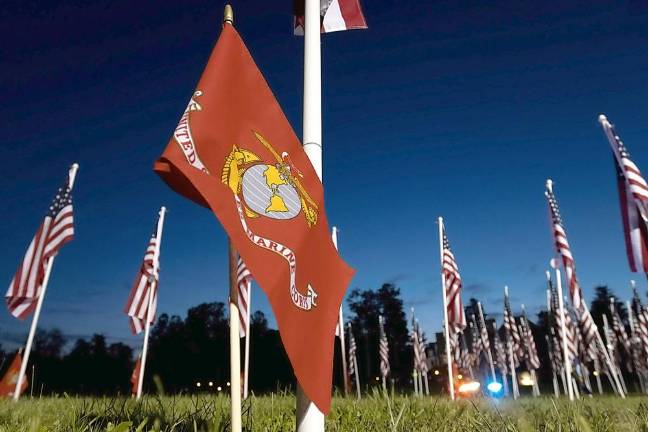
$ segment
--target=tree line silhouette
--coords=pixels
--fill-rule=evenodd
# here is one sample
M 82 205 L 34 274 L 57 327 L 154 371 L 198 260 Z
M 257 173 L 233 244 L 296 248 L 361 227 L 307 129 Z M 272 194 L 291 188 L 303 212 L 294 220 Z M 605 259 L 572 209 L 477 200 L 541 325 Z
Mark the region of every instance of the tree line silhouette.
M 189 393 L 215 391 L 219 385 L 224 389 L 229 378 L 229 330 L 226 304 L 220 302 L 200 304 L 189 309 L 184 318 L 176 315 L 161 314 L 151 330 L 145 385 L 145 392 Z M 100 395 L 130 394 L 130 379 L 135 360 L 134 351 L 130 346 L 120 342 L 108 344 L 104 335 L 96 334 L 88 339 L 78 339 L 71 343 L 59 329 L 37 331 L 28 369 L 28 375 L 34 395 L 57 393 Z M 357 346 L 357 358 L 362 389 L 366 390 L 380 383 L 375 378 L 379 376 L 378 343 L 379 339 L 378 316 L 384 316 L 389 349 L 391 371 L 390 382 L 396 390 L 411 389 L 413 353 L 406 314 L 400 290 L 395 284 L 386 283 L 377 289 L 355 289 L 350 292 L 347 302 Z M 269 328 L 267 319 L 261 311 L 256 311 L 251 318 L 250 389 L 257 394 L 295 387 L 295 379 L 277 330 Z M 548 388 L 551 378 L 545 336 L 549 321 L 546 311 L 541 311 L 530 325 L 542 364 L 539 373 L 541 384 Z M 605 313 L 610 320 L 609 299 L 612 293 L 606 286 L 598 286 L 590 308 L 596 324 L 602 329 L 602 317 Z M 444 345 L 442 333 L 437 333 L 434 342 L 428 338 L 428 355 L 433 363 L 442 361 Z M 343 387 L 340 347 L 336 342 L 334 374 L 334 386 L 340 392 Z M 432 389 L 438 392 L 444 384 L 443 376 L 430 373 Z M 7 369 L 13 353 L 7 353 L 0 349 L 2 359 L 1 374 Z M 627 320 L 627 311 L 623 302 L 615 301 L 623 322 Z M 465 305 L 468 316 L 476 310 L 477 299 L 470 299 Z M 485 310 L 487 323 L 493 321 L 492 317 Z M 32 384 L 32 365 L 35 378 Z

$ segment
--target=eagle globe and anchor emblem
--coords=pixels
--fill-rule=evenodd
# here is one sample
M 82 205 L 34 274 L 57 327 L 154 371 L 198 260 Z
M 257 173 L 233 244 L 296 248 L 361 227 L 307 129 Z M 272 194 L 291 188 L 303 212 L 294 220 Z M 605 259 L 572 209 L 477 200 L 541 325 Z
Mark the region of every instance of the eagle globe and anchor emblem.
M 293 303 L 301 309 L 309 310 L 316 306 L 317 292 L 308 284 L 305 296 L 296 289 L 296 258 L 294 252 L 286 246 L 254 234 L 247 226 L 246 218 L 266 217 L 277 220 L 288 220 L 296 217 L 303 211 L 308 227 L 314 226 L 317 222 L 317 203 L 313 200 L 300 182 L 303 175 L 292 162 L 288 153 L 284 152 L 280 155 L 260 133 L 254 132 L 256 139 L 273 155 L 276 162 L 274 164 L 265 162 L 256 154 L 248 150 L 234 146 L 224 163 L 221 179 L 234 193 L 240 219 L 247 236 L 254 244 L 280 255 L 287 261 L 290 269 L 290 292 Z

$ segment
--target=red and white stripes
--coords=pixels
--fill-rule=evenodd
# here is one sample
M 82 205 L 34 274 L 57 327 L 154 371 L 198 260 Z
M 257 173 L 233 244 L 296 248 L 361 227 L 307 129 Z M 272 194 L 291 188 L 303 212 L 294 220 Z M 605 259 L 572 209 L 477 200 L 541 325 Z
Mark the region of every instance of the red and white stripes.
M 321 16 L 321 31 L 324 33 L 356 29 L 366 29 L 367 25 L 360 4 L 359 0 L 321 0 L 320 14 Z M 304 0 L 294 0 L 294 16 L 295 20 L 294 27 L 294 33 L 299 36 L 304 34 Z
M 150 239 L 139 271 L 130 292 L 124 311 L 128 316 L 132 334 L 138 334 L 144 330 L 148 316 L 150 319 L 150 324 L 154 322 L 157 305 L 158 282 L 159 276 L 159 262 L 160 244 L 157 238 L 158 233 L 162 227 L 159 227 L 160 221 L 159 219 L 155 230 Z
M 599 115 L 599 121 L 611 146 L 615 161 L 615 165 L 626 247 L 627 254 L 631 271 L 648 273 L 648 185 L 637 166 L 630 158 L 630 154 L 613 127 L 604 115 Z
M 461 298 L 462 281 L 454 255 L 450 248 L 448 239 L 445 232 L 445 227 L 441 226 L 443 235 L 442 242 L 442 270 L 445 282 L 445 292 L 447 308 L 447 324 L 451 342 L 455 341 L 457 333 L 466 328 L 467 324 Z
M 18 268 L 11 282 L 6 294 L 6 300 L 9 312 L 14 316 L 20 319 L 24 319 L 32 313 L 36 307 L 38 299 L 41 294 L 48 260 L 54 257 L 62 246 L 74 238 L 74 222 L 71 192 L 73 177 L 72 170 L 77 168 L 71 168 L 67 181 L 58 191 L 44 219 L 32 240 L 21 263 Z
M 240 323 L 239 328 L 239 334 L 241 338 L 246 337 L 250 318 L 250 300 L 252 277 L 250 272 L 240 256 L 238 257 L 237 272 L 238 301 L 239 319 Z

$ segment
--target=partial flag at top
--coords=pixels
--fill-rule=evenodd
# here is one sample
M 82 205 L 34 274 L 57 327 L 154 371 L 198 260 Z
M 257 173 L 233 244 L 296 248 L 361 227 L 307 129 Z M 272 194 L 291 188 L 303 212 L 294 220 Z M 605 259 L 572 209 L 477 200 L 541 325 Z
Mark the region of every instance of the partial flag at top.
M 356 29 L 366 29 L 367 25 L 362 10 L 359 0 L 320 0 L 321 32 L 324 33 Z M 294 26 L 294 31 L 295 35 L 304 35 L 304 24 L 305 0 L 293 0 Z
M 631 160 L 629 152 L 614 128 L 604 115 L 599 115 L 599 121 L 610 144 L 615 161 L 615 165 L 625 241 L 627 254 L 631 271 L 648 273 L 648 184 L 635 163 Z
M 32 240 L 24 257 L 17 270 L 6 294 L 6 300 L 9 312 L 17 318 L 24 319 L 35 310 L 42 291 L 48 261 L 56 256 L 61 247 L 74 238 L 74 224 L 72 198 L 71 192 L 78 165 L 74 164 L 70 169 L 64 184 L 58 189 L 57 193 L 46 214 L 44 219 Z
M 164 152 L 155 164 L 154 169 L 172 189 L 189 199 L 213 211 L 260 288 L 266 293 L 276 318 L 282 340 L 298 381 L 307 396 L 324 414 L 330 409 L 335 328 L 342 299 L 354 271 L 340 258 L 332 242 L 325 212 L 323 186 L 301 144 L 245 45 L 232 25 L 225 24 L 195 90 Z

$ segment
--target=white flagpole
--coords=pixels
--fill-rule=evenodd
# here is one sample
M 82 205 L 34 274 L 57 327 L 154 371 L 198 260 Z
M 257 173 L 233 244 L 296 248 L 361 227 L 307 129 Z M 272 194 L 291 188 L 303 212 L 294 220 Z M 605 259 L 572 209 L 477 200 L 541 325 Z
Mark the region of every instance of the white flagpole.
M 251 308 L 251 282 L 249 279 L 247 282 L 247 318 L 246 323 L 245 342 L 244 365 L 244 372 L 243 395 L 243 399 L 246 399 L 248 397 L 249 387 L 249 370 L 250 348 L 250 343 L 251 335 L 250 330 Z
M 343 383 L 344 395 L 348 397 L 349 391 L 349 384 L 347 372 L 346 350 L 345 347 L 345 335 L 344 328 L 343 309 L 341 304 L 339 310 L 338 326 L 340 342 L 341 351 L 343 379 Z M 332 229 L 332 241 L 337 251 L 338 249 L 337 234 L 338 230 L 335 226 Z
M 562 338 L 563 358 L 567 384 L 569 400 L 574 401 L 574 391 L 572 383 L 571 360 L 569 356 L 567 345 L 567 331 L 565 323 L 565 313 L 563 299 L 562 288 L 561 273 L 557 265 L 555 267 L 556 283 L 558 294 L 559 311 L 561 322 Z
M 321 109 L 321 57 L 320 34 L 320 0 L 305 0 L 304 27 L 304 83 L 303 106 L 303 148 L 321 181 L 322 177 L 322 132 Z M 325 415 L 309 400 L 297 382 L 296 425 L 297 432 L 324 432 Z
M 451 400 L 455 400 L 454 385 L 454 378 L 452 368 L 452 362 L 450 348 L 450 340 L 448 320 L 447 307 L 446 288 L 445 275 L 443 269 L 443 217 L 438 217 L 439 235 L 440 260 L 441 268 L 441 285 L 443 302 L 444 320 L 444 325 L 446 348 L 446 355 L 448 379 L 449 392 Z
M 241 432 L 242 428 L 241 407 L 241 398 L 243 389 L 241 385 L 240 341 L 240 324 L 239 319 L 237 278 L 238 262 L 238 254 L 230 240 L 229 243 L 229 286 L 230 291 L 229 300 L 229 321 L 230 333 L 229 337 L 230 345 L 230 388 L 231 410 L 231 432 Z M 230 4 L 225 4 L 224 14 L 223 23 L 233 25 L 234 19 L 233 9 Z
M 481 302 L 478 302 L 478 309 L 480 320 L 480 326 L 484 329 L 486 333 L 486 337 L 488 337 L 488 333 L 486 325 L 482 307 Z M 491 349 L 489 349 L 487 355 L 489 362 L 493 381 L 497 381 L 496 376 L 493 358 Z M 491 345 L 490 341 L 488 341 L 489 348 Z
M 612 345 L 612 341 L 610 340 L 609 335 L 612 334 L 608 323 L 607 316 L 604 314 L 602 315 L 603 321 L 604 344 L 607 349 L 609 347 L 610 356 L 611 360 L 612 374 L 615 375 L 620 374 L 620 369 L 618 364 L 616 360 L 613 356 L 614 351 L 618 348 Z M 618 386 L 618 390 L 624 390 L 625 386 L 622 381 Z M 618 391 L 619 395 L 622 394 Z
M 229 300 L 230 342 L 230 384 L 231 412 L 231 428 L 232 432 L 241 432 L 242 428 L 241 409 L 241 394 L 242 392 L 240 370 L 241 366 L 240 361 L 240 328 L 238 302 L 237 273 L 238 261 L 238 254 L 230 240 L 229 245 L 229 274 L 230 292 Z
M 619 391 L 618 392 L 619 396 L 623 399 L 626 397 L 624 391 L 623 391 L 621 382 L 616 370 L 612 363 L 611 358 L 599 332 L 595 324 L 595 332 L 599 346 L 603 353 L 606 362 L 610 368 L 610 372 L 612 376 Z M 590 313 L 586 305 L 583 302 L 583 313 L 590 314 Z
M 20 398 L 20 392 L 24 379 L 32 345 L 40 314 L 48 283 L 55 257 L 50 257 L 47 262 L 42 285 L 42 288 L 38 299 L 27 340 L 19 374 L 13 396 L 13 400 L 16 401 Z M 68 185 L 71 190 L 74 184 L 77 171 L 79 167 L 78 163 L 74 163 L 69 170 L 69 180 Z
M 148 348 L 148 344 L 150 332 L 150 323 L 153 317 L 152 312 L 155 295 L 157 288 L 157 280 L 154 280 L 149 291 L 147 314 L 145 324 L 144 338 L 141 359 L 136 398 L 138 400 L 141 398 L 142 394 Z M 159 218 L 156 231 L 156 244 L 153 262 L 153 277 L 155 278 L 158 272 L 158 268 L 164 221 L 165 217 L 166 209 L 163 205 L 159 212 Z

